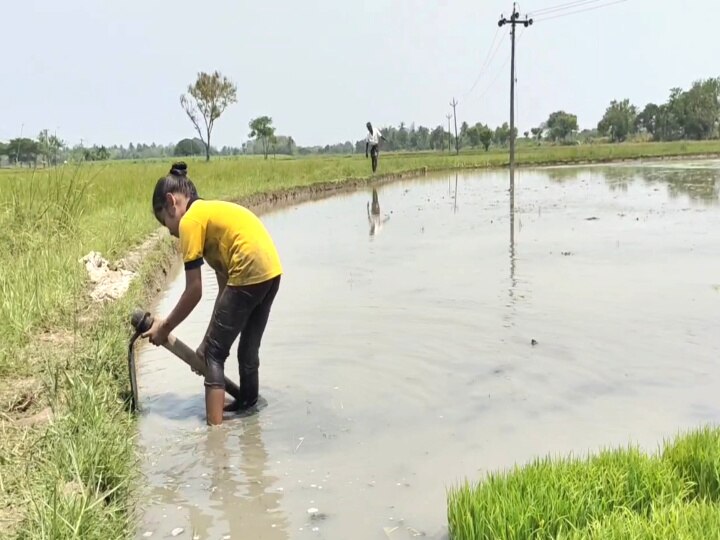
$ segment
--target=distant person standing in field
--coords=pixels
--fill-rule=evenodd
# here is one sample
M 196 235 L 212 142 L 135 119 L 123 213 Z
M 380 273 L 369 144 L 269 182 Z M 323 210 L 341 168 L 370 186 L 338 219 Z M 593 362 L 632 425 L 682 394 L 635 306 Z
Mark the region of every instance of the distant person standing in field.
M 379 130 L 373 127 L 371 123 L 367 122 L 366 126 L 368 130 L 368 134 L 366 137 L 366 159 L 368 156 L 368 149 L 372 160 L 372 170 L 374 174 L 377 168 L 379 152 L 379 140 L 387 141 Z

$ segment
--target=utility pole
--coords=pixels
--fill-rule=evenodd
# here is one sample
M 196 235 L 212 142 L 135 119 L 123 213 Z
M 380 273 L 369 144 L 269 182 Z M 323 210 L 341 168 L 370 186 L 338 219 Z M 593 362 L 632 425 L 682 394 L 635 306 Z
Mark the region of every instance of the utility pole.
M 515 51 L 516 25 L 522 24 L 525 28 L 533 24 L 533 20 L 528 18 L 522 19 L 517 11 L 517 6 L 514 2 L 511 18 L 509 20 L 502 16 L 498 23 L 499 28 L 509 23 L 511 26 L 511 79 L 510 112 L 510 167 L 511 175 L 514 171 L 515 161 L 515 108 L 514 104 L 515 100 Z
M 446 116 L 446 117 L 448 121 L 448 151 L 450 154 L 451 150 L 452 139 L 451 128 L 450 119 L 454 116 L 449 113 Z
M 18 140 L 17 148 L 16 153 L 16 160 L 15 165 L 17 166 L 19 163 L 19 159 L 20 147 L 22 143 L 22 139 L 24 127 L 24 123 L 22 123 L 20 133 L 20 137 Z
M 455 137 L 456 155 L 459 155 L 459 151 L 458 138 L 457 128 L 456 109 L 457 102 L 454 97 L 450 105 L 453 109 L 453 114 L 455 130 Z

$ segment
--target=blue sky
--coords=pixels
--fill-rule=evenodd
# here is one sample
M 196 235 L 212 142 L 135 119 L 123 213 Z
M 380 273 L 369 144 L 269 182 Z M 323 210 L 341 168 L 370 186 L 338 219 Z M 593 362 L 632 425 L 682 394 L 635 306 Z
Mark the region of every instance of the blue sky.
M 498 36 L 500 46 L 486 70 L 480 71 L 496 33 L 499 14 L 509 15 L 511 2 L 491 0 L 367 0 L 245 1 L 129 0 L 103 3 L 89 0 L 26 0 L 3 5 L 3 28 L 0 39 L 3 55 L 3 81 L 0 85 L 0 139 L 36 134 L 46 127 L 72 144 L 147 142 L 169 143 L 194 133 L 179 104 L 179 97 L 199 71 L 219 70 L 238 84 L 238 100 L 217 123 L 213 144 L 238 146 L 247 139 L 249 119 L 259 115 L 271 115 L 280 134 L 290 134 L 303 146 L 363 138 L 367 119 L 378 125 L 406 122 L 434 126 L 444 122 L 451 98 L 458 98 L 458 122 L 501 124 L 509 115 L 509 39 L 506 26 Z M 559 108 L 577 114 L 581 127 L 594 127 L 612 98 L 628 98 L 638 105 L 665 100 L 672 86 L 686 87 L 695 79 L 720 75 L 717 22 L 720 18 L 720 1 L 629 0 L 604 8 L 537 23 L 523 32 L 518 44 L 518 126 L 521 132 L 538 124 Z M 527 0 L 518 4 L 524 14 L 570 0 Z

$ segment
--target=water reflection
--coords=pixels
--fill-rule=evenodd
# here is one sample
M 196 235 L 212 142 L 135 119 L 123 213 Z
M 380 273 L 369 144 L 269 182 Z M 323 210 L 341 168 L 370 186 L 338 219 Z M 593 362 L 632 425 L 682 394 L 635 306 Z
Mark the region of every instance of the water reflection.
M 511 308 L 511 313 L 505 318 L 506 322 L 506 326 L 512 326 L 512 316 L 516 301 L 516 294 L 517 281 L 515 276 L 516 266 L 515 239 L 515 171 L 510 169 L 509 184 L 509 219 L 510 223 L 509 246 L 509 257 L 510 283 L 508 291 L 509 296 L 508 307 Z
M 515 254 L 515 180 L 514 171 L 510 171 L 510 191 L 509 204 L 510 226 L 510 246 L 509 250 L 510 258 L 510 272 L 511 284 L 510 295 L 512 301 L 514 290 L 517 284 L 515 277 L 515 267 L 516 263 Z
M 458 185 L 458 174 L 456 171 L 455 180 L 455 187 L 453 205 L 453 212 L 456 213 L 457 211 L 457 205 Z
M 238 434 L 236 428 L 231 430 L 227 426 L 208 430 L 201 453 L 202 463 L 209 472 L 209 507 L 219 510 L 221 517 L 220 524 L 228 526 L 222 533 L 234 538 L 261 538 L 271 540 L 285 540 L 289 538 L 287 531 L 289 526 L 287 519 L 280 511 L 282 493 L 272 486 L 279 480 L 267 473 L 268 457 L 262 438 L 262 430 L 258 415 L 244 419 L 242 426 L 242 432 Z M 205 512 L 198 506 L 192 506 L 189 511 L 194 534 L 201 538 L 209 538 L 218 532 L 218 520 Z
M 659 184 L 666 184 L 671 198 L 677 198 L 684 195 L 694 200 L 699 200 L 715 204 L 720 197 L 720 169 L 711 170 L 705 169 L 666 169 L 654 170 L 650 169 L 639 175 L 648 185 Z
M 376 236 L 380 231 L 383 225 L 389 220 L 389 216 L 382 217 L 381 214 L 377 190 L 373 187 L 372 198 L 372 203 L 368 202 L 367 205 L 367 212 L 370 230 L 369 231 L 370 236 Z
M 646 185 L 665 185 L 670 197 L 674 199 L 685 196 L 694 201 L 716 204 L 720 198 L 720 164 L 708 166 L 679 168 L 668 164 L 640 167 L 628 165 L 617 165 L 596 167 L 589 169 L 570 167 L 544 168 L 544 172 L 551 181 L 562 183 L 592 176 L 602 177 L 612 192 L 617 190 L 625 193 L 630 186 L 638 182 L 642 182 Z

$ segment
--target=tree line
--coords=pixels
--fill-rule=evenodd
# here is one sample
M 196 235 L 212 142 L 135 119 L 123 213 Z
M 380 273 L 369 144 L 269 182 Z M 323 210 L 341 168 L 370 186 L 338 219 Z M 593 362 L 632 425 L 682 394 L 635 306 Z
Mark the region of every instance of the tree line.
M 637 134 L 646 134 L 654 141 L 695 140 L 704 140 L 720 138 L 720 77 L 695 81 L 690 89 L 672 88 L 667 102 L 660 104 L 648 103 L 641 111 L 627 99 L 612 101 L 598 125 L 598 132 L 616 142 L 621 142 Z
M 55 134 L 43 129 L 35 139 L 15 138 L 6 143 L 0 142 L 0 160 L 4 157 L 11 164 L 37 166 L 38 162 L 53 166 L 66 159 L 95 161 L 113 159 L 143 159 L 203 155 L 209 160 L 212 155 L 230 156 L 246 154 L 269 155 L 295 155 L 364 153 L 364 138 L 321 146 L 298 146 L 292 136 L 277 134 L 272 118 L 264 115 L 249 121 L 249 140 L 238 147 L 227 146 L 217 149 L 210 144 L 213 127 L 227 107 L 236 102 L 236 85 L 216 71 L 212 74 L 199 73 L 197 79 L 180 98 L 181 105 L 199 136 L 185 139 L 173 144 L 138 144 L 84 147 L 80 145 L 71 148 Z M 577 116 L 562 110 L 551 113 L 546 121 L 523 133 L 524 140 L 538 144 L 547 141 L 558 144 L 574 144 L 599 140 L 619 142 L 634 138 L 650 139 L 656 141 L 720 139 L 720 77 L 694 81 L 689 89 L 672 88 L 666 103 L 649 103 L 641 110 L 626 99 L 612 101 L 596 128 L 579 131 Z M 456 143 L 458 148 L 482 148 L 487 151 L 491 146 L 504 147 L 509 144 L 510 130 L 507 122 L 493 128 L 481 122 L 470 125 L 466 121 L 461 123 L 458 133 L 450 132 L 441 124 L 432 128 L 420 125 L 380 126 L 385 138 L 384 149 L 388 151 L 452 151 Z

